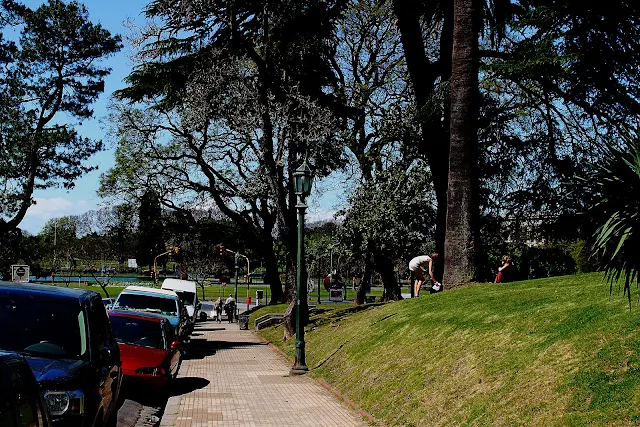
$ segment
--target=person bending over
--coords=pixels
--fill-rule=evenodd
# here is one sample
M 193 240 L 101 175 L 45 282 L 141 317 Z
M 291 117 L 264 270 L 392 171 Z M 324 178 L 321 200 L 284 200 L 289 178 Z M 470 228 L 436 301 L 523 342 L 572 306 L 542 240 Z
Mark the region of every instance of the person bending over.
M 441 290 L 441 285 L 435 278 L 433 271 L 433 264 L 438 261 L 439 257 L 438 253 L 434 253 L 430 256 L 424 255 L 413 258 L 408 265 L 411 272 L 411 276 L 414 287 L 414 295 L 419 297 L 419 292 L 422 284 L 424 283 L 425 277 L 425 273 L 428 272 L 429 276 L 433 282 L 432 290 L 437 292 Z

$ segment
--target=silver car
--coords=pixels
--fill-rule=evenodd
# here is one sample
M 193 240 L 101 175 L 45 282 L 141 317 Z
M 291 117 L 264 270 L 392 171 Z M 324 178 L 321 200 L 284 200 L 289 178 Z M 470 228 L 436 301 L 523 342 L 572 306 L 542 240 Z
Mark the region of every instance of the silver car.
M 216 317 L 215 305 L 213 303 L 207 302 L 202 302 L 200 307 L 199 316 L 199 320 L 201 321 L 205 321 L 209 319 L 215 319 Z

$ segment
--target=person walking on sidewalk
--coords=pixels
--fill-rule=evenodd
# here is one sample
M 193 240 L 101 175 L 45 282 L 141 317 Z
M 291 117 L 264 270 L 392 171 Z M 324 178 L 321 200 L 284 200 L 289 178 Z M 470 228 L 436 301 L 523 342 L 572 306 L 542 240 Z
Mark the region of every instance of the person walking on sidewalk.
M 435 252 L 431 256 L 425 255 L 414 257 L 409 264 L 409 269 L 411 273 L 411 278 L 414 288 L 414 295 L 418 297 L 421 286 L 424 282 L 425 278 L 425 274 L 427 271 L 433 283 L 432 290 L 436 292 L 440 291 L 442 289 L 442 285 L 435 279 L 433 272 L 433 264 L 439 260 L 439 255 Z
M 219 324 L 222 320 L 223 304 L 223 303 L 220 297 L 219 296 L 215 303 L 216 318 Z
M 226 300 L 224 306 L 225 313 L 227 314 L 228 319 L 229 323 L 233 323 L 234 317 L 236 302 L 232 295 L 230 294 L 228 298 Z

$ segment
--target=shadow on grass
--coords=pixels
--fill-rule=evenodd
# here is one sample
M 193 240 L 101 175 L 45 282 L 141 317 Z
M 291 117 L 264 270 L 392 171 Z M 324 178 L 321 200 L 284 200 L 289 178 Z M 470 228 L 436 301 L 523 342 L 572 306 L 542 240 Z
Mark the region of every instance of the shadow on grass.
M 389 302 L 381 302 L 377 303 L 372 303 L 336 309 L 330 309 L 316 308 L 310 311 L 310 320 L 307 326 L 313 327 L 317 327 L 334 322 L 340 321 L 354 313 L 375 308 L 388 303 Z

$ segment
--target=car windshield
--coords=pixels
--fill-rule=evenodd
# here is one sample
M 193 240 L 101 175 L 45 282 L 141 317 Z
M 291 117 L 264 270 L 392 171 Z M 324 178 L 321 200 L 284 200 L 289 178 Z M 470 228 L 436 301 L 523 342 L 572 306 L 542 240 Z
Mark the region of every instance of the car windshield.
M 186 305 L 193 306 L 193 304 L 195 297 L 195 293 L 191 292 L 181 291 L 175 291 L 182 302 Z
M 84 312 L 77 301 L 70 301 L 42 300 L 30 298 L 0 297 L 0 324 L 5 325 L 3 331 L 0 335 L 0 349 L 5 350 L 15 351 L 28 355 L 59 358 L 78 359 L 88 359 L 88 343 L 85 316 Z
M 122 292 L 114 305 L 114 308 L 140 310 L 159 313 L 165 315 L 176 316 L 178 312 L 177 303 L 175 299 L 149 295 Z
M 214 308 L 215 307 L 211 304 L 202 304 L 201 306 L 201 310 L 204 311 L 212 311 Z
M 166 349 L 166 344 L 163 338 L 161 323 L 143 319 L 118 316 L 111 316 L 110 319 L 114 335 L 117 342 L 120 343 L 153 348 L 158 349 Z

